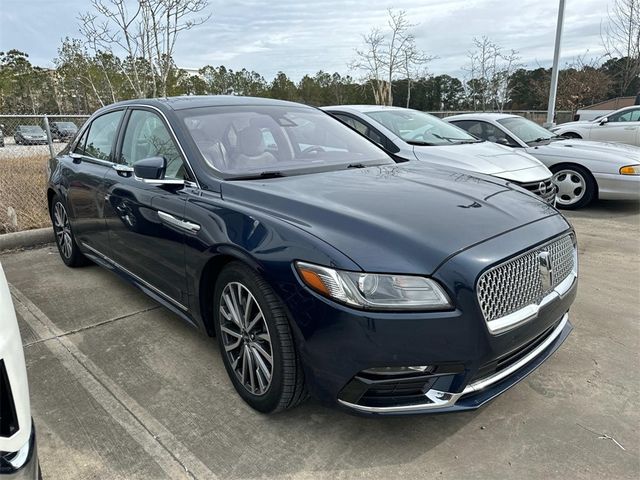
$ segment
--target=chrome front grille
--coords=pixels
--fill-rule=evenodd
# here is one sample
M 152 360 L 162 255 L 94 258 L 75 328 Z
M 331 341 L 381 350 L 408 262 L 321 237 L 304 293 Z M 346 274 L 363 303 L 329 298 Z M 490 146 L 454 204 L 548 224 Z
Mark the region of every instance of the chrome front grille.
M 552 204 L 554 203 L 556 194 L 556 188 L 553 183 L 551 178 L 544 180 L 535 182 L 525 183 L 519 183 L 518 185 L 523 188 L 541 197 L 545 201 Z
M 567 235 L 529 251 L 511 260 L 490 269 L 481 275 L 477 284 L 477 298 L 486 321 L 490 322 L 505 317 L 530 305 L 537 305 L 563 281 L 570 275 L 577 271 L 577 256 L 572 235 Z M 540 268 L 540 252 L 548 252 L 551 268 L 551 275 L 547 286 L 543 281 L 543 275 Z

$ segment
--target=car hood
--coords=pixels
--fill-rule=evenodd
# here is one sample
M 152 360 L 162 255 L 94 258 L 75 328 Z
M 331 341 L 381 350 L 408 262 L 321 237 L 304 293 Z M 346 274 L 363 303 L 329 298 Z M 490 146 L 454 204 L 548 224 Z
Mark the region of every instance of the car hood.
M 451 255 L 507 231 L 558 213 L 555 209 L 531 194 L 500 180 L 472 175 L 465 171 L 431 168 L 417 161 L 406 164 L 303 175 L 265 180 L 231 181 L 222 184 L 222 195 L 226 201 L 248 204 L 252 209 L 260 209 L 293 224 L 324 241 L 348 256 L 365 271 L 430 274 Z
M 611 161 L 621 165 L 627 165 L 631 163 L 640 163 L 640 148 L 630 145 L 619 143 L 600 142 L 575 139 L 569 139 L 550 142 L 549 144 L 530 147 L 526 150 L 532 155 L 537 156 L 552 156 L 558 158 L 579 159 L 603 161 Z
M 518 182 L 531 182 L 543 180 L 551 177 L 551 172 L 535 158 L 525 153 L 516 151 L 511 148 L 489 142 L 482 142 L 469 144 L 434 146 L 413 146 L 414 154 L 419 160 L 445 166 L 460 168 L 494 176 Z

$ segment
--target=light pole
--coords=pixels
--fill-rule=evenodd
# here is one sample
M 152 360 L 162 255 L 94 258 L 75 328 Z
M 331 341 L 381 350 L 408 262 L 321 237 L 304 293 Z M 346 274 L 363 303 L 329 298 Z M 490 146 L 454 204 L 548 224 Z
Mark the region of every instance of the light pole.
M 560 52 L 560 48 L 564 18 L 565 0 L 559 0 L 559 7 L 556 32 L 553 62 L 547 114 L 547 120 L 544 126 L 548 128 L 554 125 L 554 118 L 558 78 L 558 67 Z

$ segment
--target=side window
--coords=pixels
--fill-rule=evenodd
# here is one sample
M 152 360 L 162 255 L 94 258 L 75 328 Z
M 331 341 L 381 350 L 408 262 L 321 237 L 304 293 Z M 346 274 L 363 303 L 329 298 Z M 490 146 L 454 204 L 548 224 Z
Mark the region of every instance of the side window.
M 489 123 L 483 122 L 484 134 L 482 138 L 488 141 L 495 143 L 501 143 L 507 145 L 517 145 L 515 141 L 508 135 L 499 128 Z
M 119 124 L 124 112 L 120 110 L 103 115 L 93 120 L 86 134 L 86 138 L 81 139 L 78 146 L 84 145 L 82 152 L 76 151 L 86 156 L 107 161 L 111 160 L 112 156 L 112 149 Z
M 481 122 L 477 121 L 469 120 L 464 120 L 460 121 L 451 122 L 456 126 L 463 129 L 469 133 L 477 137 L 482 139 L 487 140 L 483 135 L 484 134 Z
M 73 153 L 75 153 L 81 155 L 85 155 L 85 151 L 86 141 L 88 136 L 89 130 L 89 128 L 87 128 L 80 139 L 77 143 L 73 151 Z
M 167 163 L 165 178 L 170 179 L 185 179 L 185 170 L 183 160 L 179 153 L 176 145 L 167 128 L 159 116 L 152 112 L 144 110 L 133 110 L 128 121 L 122 146 L 120 162 L 130 166 L 140 160 L 151 157 L 164 157 Z
M 640 121 L 640 109 L 632 109 L 609 116 L 609 122 L 633 122 Z
M 360 133 L 366 136 L 374 142 L 380 145 L 384 146 L 384 138 L 379 134 L 364 123 L 352 117 L 345 115 L 337 114 L 333 114 L 338 118 L 344 123 L 348 125 L 352 128 L 356 130 Z

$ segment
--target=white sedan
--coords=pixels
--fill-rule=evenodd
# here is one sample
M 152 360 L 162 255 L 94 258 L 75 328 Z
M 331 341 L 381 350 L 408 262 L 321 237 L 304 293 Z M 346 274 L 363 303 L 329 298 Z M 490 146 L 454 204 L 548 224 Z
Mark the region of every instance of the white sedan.
M 564 138 L 557 135 L 531 121 L 516 115 L 496 113 L 473 113 L 447 117 L 445 120 L 480 138 L 529 153 L 547 166 L 554 174 L 554 182 L 558 189 L 556 203 L 560 208 L 573 209 L 584 207 L 596 198 L 619 200 L 640 200 L 640 148 L 623 144 L 606 143 Z
M 0 264 L 0 478 L 15 480 L 34 480 L 41 478 L 36 447 L 35 432 L 31 416 L 27 378 L 22 343 L 10 292 Z
M 517 151 L 479 139 L 458 128 L 451 125 L 436 117 L 423 112 L 400 107 L 369 105 L 342 105 L 322 107 L 322 109 L 367 137 L 395 156 L 408 160 L 417 160 L 431 164 L 468 170 L 505 179 L 539 196 L 548 203 L 554 203 L 555 195 L 551 171 L 540 162 L 523 151 Z
M 551 131 L 557 134 L 567 137 L 589 140 L 613 142 L 623 143 L 638 146 L 640 146 L 640 105 L 626 107 L 591 121 L 582 121 L 565 123 L 552 128 Z

